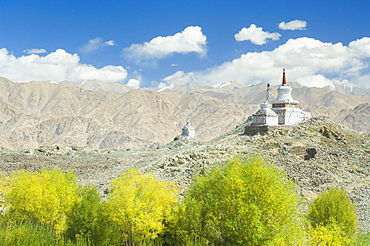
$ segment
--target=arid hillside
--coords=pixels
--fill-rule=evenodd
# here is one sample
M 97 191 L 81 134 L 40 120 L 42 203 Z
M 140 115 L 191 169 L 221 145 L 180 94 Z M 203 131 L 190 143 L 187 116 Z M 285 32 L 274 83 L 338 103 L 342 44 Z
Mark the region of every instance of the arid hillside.
M 43 145 L 65 145 L 90 146 L 95 149 L 116 148 L 153 148 L 168 143 L 181 133 L 181 129 L 189 119 L 196 128 L 198 137 L 205 140 L 209 140 L 233 128 L 239 123 L 245 121 L 249 114 L 254 111 L 253 106 L 248 106 L 194 93 L 194 94 L 161 93 L 149 90 L 130 90 L 125 93 L 100 92 L 84 89 L 78 86 L 68 86 L 49 83 L 14 83 L 5 79 L 0 79 L 0 146 L 11 149 L 36 148 Z

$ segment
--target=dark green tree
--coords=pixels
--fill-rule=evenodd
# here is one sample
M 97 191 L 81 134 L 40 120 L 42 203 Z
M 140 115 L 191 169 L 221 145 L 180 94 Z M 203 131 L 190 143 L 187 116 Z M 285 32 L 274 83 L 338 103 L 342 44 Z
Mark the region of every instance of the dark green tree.
M 113 242 L 119 242 L 119 233 L 114 226 L 108 215 L 108 213 L 104 202 L 102 202 L 100 196 L 96 187 L 90 184 L 89 185 L 81 186 L 78 192 L 80 198 L 79 200 L 68 214 L 67 225 L 67 230 L 65 234 L 66 237 L 74 241 L 83 238 L 89 241 L 91 245 L 110 245 L 115 243 Z

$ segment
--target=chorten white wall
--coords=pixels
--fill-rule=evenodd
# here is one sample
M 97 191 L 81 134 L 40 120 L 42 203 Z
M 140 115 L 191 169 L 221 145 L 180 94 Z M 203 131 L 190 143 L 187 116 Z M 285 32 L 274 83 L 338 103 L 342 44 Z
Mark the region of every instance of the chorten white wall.
M 265 103 L 264 103 L 260 105 L 262 107 L 256 113 L 252 115 L 253 119 L 253 121 L 252 125 L 278 125 L 278 115 L 271 109 L 269 104 Z
M 310 114 L 309 112 L 305 112 L 298 108 L 290 108 L 287 107 L 283 108 L 272 108 L 272 109 L 278 116 L 278 124 L 281 125 L 293 125 L 298 124 L 310 118 Z
M 185 138 L 191 139 L 192 138 L 196 138 L 195 128 L 190 125 L 190 122 L 187 122 L 185 126 L 182 128 L 182 132 L 181 136 Z

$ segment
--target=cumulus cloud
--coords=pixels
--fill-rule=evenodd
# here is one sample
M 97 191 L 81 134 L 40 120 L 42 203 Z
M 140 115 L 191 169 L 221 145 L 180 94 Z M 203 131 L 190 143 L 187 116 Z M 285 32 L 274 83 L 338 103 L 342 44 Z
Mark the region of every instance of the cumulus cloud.
M 79 50 L 83 53 L 90 53 L 95 51 L 106 46 L 113 46 L 115 45 L 115 41 L 112 40 L 104 42 L 102 38 L 98 37 L 95 38 L 90 40 L 89 40 L 87 44 L 83 45 L 81 49 Z
M 140 88 L 140 81 L 136 79 L 129 79 L 127 83 L 127 86 L 137 89 Z
M 46 53 L 46 50 L 44 49 L 38 49 L 34 48 L 36 49 L 27 49 L 23 51 L 24 53 L 29 54 L 39 54 Z
M 288 23 L 284 22 L 279 23 L 278 27 L 283 30 L 305 30 L 307 25 L 307 22 L 302 20 L 292 20 L 294 21 L 286 22 Z
M 251 24 L 249 28 L 244 27 L 236 34 L 234 36 L 237 41 L 244 41 L 248 40 L 257 45 L 262 45 L 267 43 L 269 39 L 274 40 L 279 40 L 279 39 L 281 35 L 278 33 L 271 33 L 263 31 L 263 27 L 258 27 L 254 24 Z
M 41 56 L 34 54 L 18 57 L 15 56 L 9 53 L 7 49 L 3 48 L 0 51 L 0 75 L 16 82 L 29 81 L 33 80 L 40 81 L 61 81 L 65 80 L 76 81 L 83 81 L 92 79 L 96 79 L 107 82 L 115 82 L 124 80 L 127 76 L 127 72 L 122 66 L 106 66 L 100 69 L 93 67 L 95 66 L 80 63 L 80 57 L 76 54 L 71 54 L 62 49 L 59 49 L 45 56 Z
M 177 72 L 171 75 L 164 78 L 163 81 L 167 83 L 174 84 L 181 84 L 194 83 L 196 80 L 197 79 L 194 72 L 185 73 L 184 71 L 177 71 Z
M 276 84 L 281 82 L 281 75 L 282 68 L 286 68 L 288 81 L 295 81 L 307 86 L 313 86 L 322 87 L 330 84 L 334 82 L 350 82 L 359 86 L 364 86 L 369 87 L 370 38 L 365 37 L 361 39 L 353 41 L 347 46 L 340 43 L 326 43 L 312 38 L 302 37 L 303 38 L 291 39 L 284 44 L 271 51 L 251 52 L 242 55 L 238 58 L 214 68 L 198 72 L 187 73 L 180 71 L 163 79 L 167 84 L 174 83 L 199 83 L 212 85 L 226 82 L 231 80 L 235 80 L 243 84 L 249 84 L 262 82 Z
M 198 26 L 189 26 L 182 31 L 171 36 L 162 37 L 162 36 L 157 37 L 148 42 L 144 42 L 143 44 L 133 44 L 129 47 L 123 50 L 123 56 L 128 59 L 132 59 L 138 62 L 145 60 L 162 59 L 174 53 L 179 53 L 183 54 L 193 52 L 203 55 L 206 53 L 206 42 L 207 38 L 202 32 L 201 28 Z

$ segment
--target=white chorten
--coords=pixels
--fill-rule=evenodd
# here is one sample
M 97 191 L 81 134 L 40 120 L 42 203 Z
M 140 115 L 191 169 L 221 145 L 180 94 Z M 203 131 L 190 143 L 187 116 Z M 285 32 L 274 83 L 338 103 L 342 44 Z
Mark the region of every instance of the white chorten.
M 269 102 L 270 91 L 269 89 L 270 85 L 268 83 L 266 97 L 266 101 L 260 105 L 261 108 L 254 114 L 252 115 L 253 119 L 253 121 L 252 125 L 278 125 L 278 116 L 271 108 L 271 106 Z
M 297 106 L 299 102 L 293 99 L 291 95 L 292 89 L 286 82 L 285 68 L 283 70 L 283 74 L 282 83 L 278 89 L 278 95 L 276 99 L 271 102 L 272 108 L 268 108 L 268 95 L 265 103 L 261 105 L 261 109 L 257 113 L 253 115 L 253 125 L 291 125 L 298 124 L 306 120 L 311 117 L 309 112 L 305 112 L 298 108 Z M 270 110 L 276 113 L 277 117 L 277 124 L 275 117 L 270 113 Z M 269 86 L 268 84 L 267 94 L 269 94 Z
M 190 125 L 190 122 L 187 122 L 185 126 L 182 128 L 182 132 L 181 136 L 188 139 L 196 138 L 195 129 L 195 128 Z

